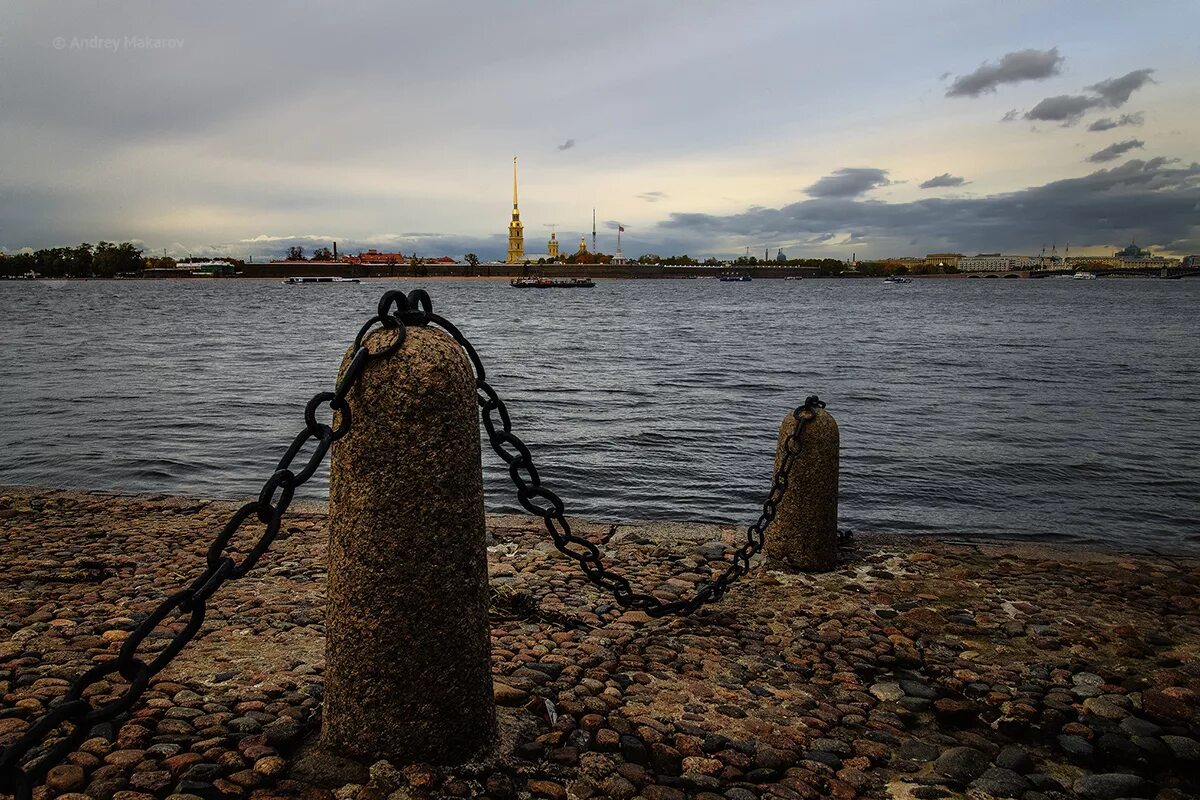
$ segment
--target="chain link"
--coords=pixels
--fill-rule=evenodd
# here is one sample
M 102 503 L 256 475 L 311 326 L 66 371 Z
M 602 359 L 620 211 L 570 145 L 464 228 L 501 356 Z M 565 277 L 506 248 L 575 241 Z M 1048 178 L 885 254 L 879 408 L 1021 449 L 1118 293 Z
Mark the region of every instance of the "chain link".
M 732 559 L 718 577 L 704 584 L 689 598 L 667 602 L 648 594 L 635 592 L 629 580 L 605 567 L 599 547 L 589 540 L 572 532 L 566 517 L 565 505 L 556 493 L 543 485 L 529 448 L 512 430 L 512 422 L 504 402 L 486 379 L 485 368 L 475 348 L 456 326 L 426 307 L 424 312 L 428 322 L 446 331 L 465 350 L 476 374 L 476 395 L 484 428 L 492 449 L 508 466 L 518 503 L 533 515 L 542 517 L 555 546 L 562 553 L 576 560 L 589 581 L 612 594 L 620 606 L 641 611 L 656 618 L 672 615 L 689 615 L 705 604 L 723 598 L 731 584 L 749 571 L 752 559 L 764 548 L 766 531 L 774 520 L 788 482 L 788 476 L 801 448 L 804 428 L 826 404 L 813 394 L 792 412 L 796 426 L 784 443 L 784 455 L 758 520 L 747 528 L 745 542 L 733 554 Z
M 147 688 L 150 680 L 171 662 L 198 633 L 204 622 L 208 601 L 227 581 L 239 579 L 252 570 L 273 543 L 296 490 L 313 477 L 332 444 L 350 432 L 351 414 L 345 398 L 370 361 L 391 355 L 405 343 L 405 324 L 423 325 L 431 307 L 429 295 L 420 289 L 407 295 L 399 291 L 385 292 L 374 315 L 362 326 L 354 341 L 352 357 L 333 392 L 318 392 L 304 409 L 305 427 L 297 434 L 254 500 L 239 508 L 209 544 L 203 571 L 184 588 L 170 595 L 137 626 L 124 641 L 115 658 L 92 667 L 72 683 L 66 694 L 12 744 L 0 751 L 0 793 L 11 793 L 19 800 L 31 800 L 34 786 L 44 779 L 48 771 L 82 743 L 95 725 L 111 721 L 132 709 Z M 97 705 L 84 697 L 88 690 L 115 673 L 129 683 L 119 695 Z M 230 545 L 241 529 L 257 521 L 263 530 L 238 562 Z M 393 331 L 393 342 L 372 351 L 368 341 L 374 331 Z M 168 644 L 155 655 L 139 653 L 144 642 L 158 631 L 155 642 L 167 637 Z M 336 428 L 317 421 L 317 410 L 326 403 L 340 418 Z M 297 471 L 291 466 L 311 439 L 313 452 Z M 180 619 L 184 620 L 182 627 L 174 631 Z

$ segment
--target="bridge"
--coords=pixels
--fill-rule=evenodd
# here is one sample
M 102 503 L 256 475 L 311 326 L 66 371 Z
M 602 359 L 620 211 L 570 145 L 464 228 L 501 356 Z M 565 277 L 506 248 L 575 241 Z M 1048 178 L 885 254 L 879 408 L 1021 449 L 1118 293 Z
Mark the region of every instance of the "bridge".
M 1162 267 L 1159 277 L 1165 279 L 1176 279 L 1200 277 L 1200 267 L 1171 266 L 1173 267 Z

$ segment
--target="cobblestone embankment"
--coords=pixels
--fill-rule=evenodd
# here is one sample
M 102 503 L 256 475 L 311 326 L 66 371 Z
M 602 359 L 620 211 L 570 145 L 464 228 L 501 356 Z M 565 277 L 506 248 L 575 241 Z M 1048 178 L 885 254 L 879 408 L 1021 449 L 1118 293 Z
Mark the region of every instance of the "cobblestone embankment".
M 325 544 L 323 507 L 296 508 L 260 570 L 220 592 L 211 604 L 203 635 L 154 681 L 141 704 L 118 725 L 101 725 L 38 794 L 70 800 L 146 800 L 175 793 L 207 797 L 378 800 L 433 796 L 677 798 L 980 797 L 1051 798 L 1192 797 L 1200 785 L 1200 561 L 1011 545 L 974 546 L 895 536 L 856 540 L 840 570 L 815 577 L 757 570 L 719 605 L 688 619 L 656 621 L 615 608 L 550 547 L 535 520 L 490 517 L 493 668 L 506 731 L 506 754 L 496 763 L 452 771 L 381 763 L 325 788 L 312 770 L 295 769 L 297 753 L 318 727 L 322 693 Z M 0 486 L 0 746 L 14 740 L 87 665 L 112 657 L 131 628 L 167 593 L 199 571 L 208 539 L 234 508 L 229 503 L 160 497 L 131 498 Z M 676 597 L 717 569 L 736 531 L 715 526 L 581 526 L 636 583 Z M 120 692 L 120 685 L 100 684 L 93 699 Z

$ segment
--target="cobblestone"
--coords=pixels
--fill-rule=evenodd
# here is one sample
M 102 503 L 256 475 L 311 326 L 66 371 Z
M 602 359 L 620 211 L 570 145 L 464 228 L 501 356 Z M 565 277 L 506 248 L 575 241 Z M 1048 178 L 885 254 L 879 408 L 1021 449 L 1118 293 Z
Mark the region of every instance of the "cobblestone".
M 454 771 L 422 765 L 374 766 L 353 782 L 324 787 L 291 774 L 300 748 L 317 732 L 324 671 L 325 514 L 321 505 L 297 506 L 259 569 L 215 596 L 200 637 L 153 681 L 142 702 L 126 717 L 95 729 L 37 798 L 140 800 L 184 795 L 253 800 L 379 800 L 443 796 L 696 798 L 949 797 L 964 787 L 1005 796 L 1043 797 L 1192 796 L 1200 748 L 1200 573 L 1194 560 L 1021 545 L 970 545 L 900 537 L 857 537 L 840 569 L 819 575 L 791 575 L 757 568 L 722 601 L 689 618 L 657 621 L 618 608 L 550 547 L 537 519 L 490 516 L 492 673 L 516 737 L 494 763 Z M 201 568 L 205 544 L 236 506 L 223 502 L 0 487 L 0 745 L 14 741 L 78 673 L 113 656 L 138 621 Z M 711 575 L 738 536 L 731 527 L 682 525 L 598 525 L 574 521 L 638 587 L 674 600 Z M 124 689 L 115 676 L 88 696 L 100 703 Z M 969 763 L 951 764 L 944 754 L 970 752 Z M 150 653 L 166 645 L 156 634 L 144 644 Z

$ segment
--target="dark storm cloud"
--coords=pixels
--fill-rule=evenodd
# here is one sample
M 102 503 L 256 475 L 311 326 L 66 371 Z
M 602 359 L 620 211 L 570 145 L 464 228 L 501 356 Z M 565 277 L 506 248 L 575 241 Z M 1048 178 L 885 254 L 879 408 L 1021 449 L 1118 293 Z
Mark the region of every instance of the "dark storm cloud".
M 932 178 L 920 184 L 918 188 L 925 189 L 944 187 L 956 187 L 964 185 L 966 182 L 965 178 L 958 176 L 954 176 L 947 172 Z
M 761 241 L 809 240 L 817 236 L 851 232 L 868 239 L 879 256 L 912 250 L 911 241 L 931 250 L 943 248 L 972 252 L 994 250 L 1034 252 L 1045 242 L 1066 239 L 1083 246 L 1104 246 L 1136 237 L 1138 241 L 1176 251 L 1200 251 L 1197 209 L 1200 202 L 1200 164 L 1177 166 L 1160 157 L 1144 161 L 1135 159 L 1115 167 L 1014 192 L 975 198 L 930 198 L 901 204 L 838 198 L 814 198 L 775 209 L 763 208 L 726 216 L 692 213 L 675 213 L 659 227 L 676 236 L 727 240 L 744 238 Z
M 803 190 L 809 195 L 816 198 L 852 197 L 862 194 L 875 188 L 890 185 L 886 170 L 875 168 L 841 168 L 830 175 L 824 176 Z
M 557 150 L 562 151 L 570 149 L 574 147 L 576 143 L 575 139 L 569 138 L 562 144 L 557 146 Z
M 1086 88 L 1096 93 L 1108 106 L 1116 108 L 1127 102 L 1133 92 L 1152 82 L 1151 76 L 1154 70 L 1147 68 L 1132 71 L 1120 77 L 1105 80 Z
M 1061 95 L 1045 98 L 1023 115 L 1027 119 L 1041 121 L 1051 121 L 1060 122 L 1066 125 L 1072 125 L 1090 110 L 1101 108 L 1118 108 L 1128 101 L 1134 91 L 1153 81 L 1150 77 L 1154 69 L 1138 69 L 1116 78 L 1111 78 L 1085 88 L 1093 92 L 1093 95 Z
M 1112 144 L 1098 151 L 1087 158 L 1088 161 L 1096 163 L 1102 163 L 1115 160 L 1130 150 L 1143 148 L 1145 143 L 1144 141 L 1136 139 L 1130 139 L 1124 141 Z
M 1059 73 L 1064 56 L 1059 55 L 1057 47 L 1045 51 L 1030 49 L 1007 53 L 996 63 L 985 63 L 973 72 L 956 78 L 946 93 L 946 97 L 965 96 L 975 97 L 988 92 L 994 92 L 1000 84 L 1043 79 Z
M 1141 111 L 1129 114 L 1123 114 L 1118 118 L 1102 118 L 1095 121 L 1088 126 L 1087 130 L 1091 132 L 1101 132 L 1124 126 L 1142 126 L 1144 123 L 1144 115 Z

